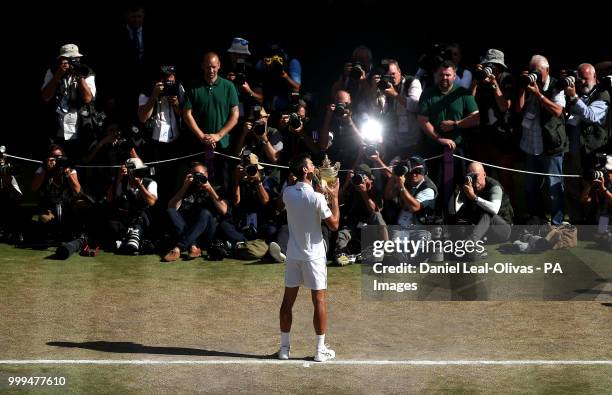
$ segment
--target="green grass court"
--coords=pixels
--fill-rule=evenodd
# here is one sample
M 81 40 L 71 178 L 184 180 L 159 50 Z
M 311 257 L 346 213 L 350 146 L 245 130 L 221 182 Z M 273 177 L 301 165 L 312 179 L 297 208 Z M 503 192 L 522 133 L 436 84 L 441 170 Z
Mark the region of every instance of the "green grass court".
M 387 365 L 329 365 L 313 363 L 314 341 L 310 295 L 301 290 L 295 308 L 292 334 L 292 358 L 305 360 L 287 364 L 257 364 L 251 361 L 266 361 L 278 348 L 278 312 L 283 290 L 283 264 L 236 261 L 209 262 L 202 259 L 163 265 L 157 256 L 122 257 L 102 252 L 96 259 L 75 256 L 66 261 L 47 259 L 54 251 L 22 250 L 0 244 L 0 361 L 13 359 L 239 361 L 233 364 L 183 365 L 30 365 L 0 364 L 0 392 L 16 393 L 49 391 L 59 393 L 193 393 L 197 392 L 302 393 L 476 393 L 612 393 L 612 364 L 586 365 L 447 365 L 443 366 Z M 328 313 L 329 325 L 327 340 L 336 351 L 340 361 L 459 360 L 576 360 L 612 361 L 612 283 L 610 255 L 581 244 L 571 252 L 591 263 L 593 270 L 606 278 L 593 301 L 547 302 L 504 301 L 490 302 L 436 302 L 372 301 L 361 299 L 361 266 L 329 267 Z M 9 376 L 66 376 L 66 387 L 8 387 L 7 380 Z M 497 251 L 490 249 L 490 259 L 504 259 Z

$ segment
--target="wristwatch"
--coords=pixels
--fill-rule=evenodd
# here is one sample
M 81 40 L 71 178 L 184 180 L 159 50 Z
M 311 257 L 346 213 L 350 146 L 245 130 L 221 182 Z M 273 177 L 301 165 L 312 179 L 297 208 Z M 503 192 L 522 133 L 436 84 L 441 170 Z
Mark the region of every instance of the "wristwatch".
M 405 191 L 407 190 L 403 187 L 401 187 L 400 189 L 399 187 L 399 191 L 400 193 Z

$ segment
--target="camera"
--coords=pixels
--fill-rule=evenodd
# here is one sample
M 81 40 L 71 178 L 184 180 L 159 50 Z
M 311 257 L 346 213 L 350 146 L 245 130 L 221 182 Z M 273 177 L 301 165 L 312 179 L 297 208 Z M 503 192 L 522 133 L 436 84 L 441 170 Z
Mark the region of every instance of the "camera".
M 244 168 L 244 170 L 247 176 L 251 177 L 255 176 L 258 172 L 258 166 L 254 164 L 251 164 L 251 151 L 246 149 L 242 152 L 241 157 L 241 164 Z
M 264 58 L 264 62 L 270 71 L 271 72 L 277 74 L 281 74 L 284 70 L 284 58 L 280 55 L 275 55 L 273 56 L 268 58 Z
M 116 132 L 118 140 L 115 144 L 121 154 L 125 158 L 130 158 L 130 152 L 133 148 L 137 148 L 144 144 L 145 140 L 140 134 L 140 130 L 137 126 L 133 126 L 125 130 L 119 130 Z
M 179 85 L 176 81 L 168 80 L 164 80 L 163 83 L 163 89 L 161 93 L 161 96 L 178 96 L 179 94 Z
M 301 117 L 296 113 L 294 112 L 289 114 L 289 119 L 288 124 L 294 129 L 298 129 L 301 127 L 303 123 Z
M 537 70 L 533 70 L 528 73 L 529 74 L 523 75 L 521 75 L 521 81 L 522 85 L 526 87 L 527 86 L 534 83 L 541 81 L 542 75 L 541 77 L 541 73 Z
M 564 90 L 569 87 L 571 86 L 575 86 L 576 81 L 577 77 L 577 72 L 573 70 L 568 70 L 570 71 L 564 71 L 559 79 L 557 83 L 557 88 L 560 90 Z
M 351 181 L 352 185 L 357 186 L 358 186 L 364 183 L 365 181 L 366 174 L 360 171 L 358 171 L 351 177 Z
M 366 156 L 370 156 L 377 155 L 377 148 L 375 145 L 371 144 L 366 144 L 363 146 L 363 150 Z
M 208 182 L 208 178 L 203 173 L 199 172 L 195 172 L 192 174 L 193 178 L 193 183 L 198 186 L 200 186 L 205 184 Z
M 70 159 L 68 157 L 64 156 L 56 156 L 55 158 L 56 168 L 70 168 L 72 167 L 72 163 Z
M 583 176 L 585 180 L 591 182 L 597 179 L 604 178 L 608 171 L 605 167 L 607 159 L 607 153 L 595 153 L 595 164 L 594 168 L 586 171 Z
M 465 183 L 469 184 L 473 184 L 476 180 L 478 175 L 477 173 L 468 173 L 465 177 Z
M 426 71 L 427 72 L 432 73 L 439 67 L 441 63 L 448 59 L 449 59 L 449 54 L 445 48 L 446 46 L 440 43 L 436 43 L 431 47 L 419 58 L 418 63 L 418 67 Z
M 81 64 L 79 58 L 70 58 L 69 57 L 68 62 L 73 73 L 77 75 L 82 77 L 86 77 L 89 73 L 89 68 L 86 64 Z
M 334 115 L 339 118 L 341 118 L 345 116 L 348 116 L 350 113 L 349 105 L 347 103 L 339 102 L 335 104 Z
M 377 84 L 377 88 L 381 91 L 383 91 L 394 85 L 393 84 L 394 80 L 393 75 L 387 74 L 385 74 L 381 76 L 380 80 Z
M 87 236 L 83 235 L 71 241 L 62 243 L 56 250 L 55 254 L 58 259 L 65 260 L 67 259 L 75 253 L 83 248 L 88 242 Z
M 497 69 L 495 65 L 491 63 L 486 63 L 485 65 L 484 63 L 482 69 L 478 70 L 475 71 L 475 76 L 477 80 L 482 82 L 492 75 L 496 74 L 497 73 Z
M 258 120 L 254 123 L 252 131 L 253 131 L 256 135 L 261 136 L 266 132 L 266 125 L 265 121 Z
M 155 175 L 155 168 L 153 167 L 149 167 L 147 166 L 139 168 L 135 168 L 135 166 L 133 163 L 129 163 L 125 166 L 127 166 L 128 172 L 132 177 L 137 178 L 143 178 L 150 177 Z
M 394 166 L 392 170 L 393 174 L 399 177 L 401 176 L 405 176 L 407 173 L 411 171 L 411 166 L 409 161 L 401 161 Z
M 355 80 L 360 80 L 365 70 L 363 65 L 359 62 L 353 62 L 351 68 L 350 75 L 350 79 Z

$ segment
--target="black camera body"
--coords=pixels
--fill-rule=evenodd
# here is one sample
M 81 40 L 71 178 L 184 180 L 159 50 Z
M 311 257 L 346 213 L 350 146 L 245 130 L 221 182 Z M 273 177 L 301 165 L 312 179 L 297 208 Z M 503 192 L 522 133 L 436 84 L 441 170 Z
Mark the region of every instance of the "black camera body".
M 65 156 L 61 156 L 61 155 L 55 157 L 56 168 L 62 169 L 69 168 L 73 167 L 72 161 L 67 157 Z
M 335 104 L 334 113 L 334 115 L 339 118 L 342 118 L 350 113 L 349 105 L 347 103 L 339 102 Z
M 198 186 L 200 186 L 205 184 L 208 182 L 208 178 L 203 173 L 199 172 L 195 172 L 192 174 L 193 178 L 193 183 Z
M 366 156 L 370 156 L 377 155 L 377 153 L 378 149 L 377 149 L 376 145 L 370 144 L 366 144 L 363 146 L 363 150 Z
M 86 64 L 81 64 L 79 58 L 69 58 L 68 61 L 69 64 L 73 74 L 74 74 L 81 77 L 87 77 L 89 73 L 89 68 Z
M 576 82 L 578 76 L 576 71 L 574 70 L 566 70 L 560 77 L 558 81 L 557 82 L 557 88 L 560 90 L 564 90 L 571 86 L 575 86 Z
M 542 77 L 541 73 L 537 70 L 531 70 L 528 74 L 524 75 L 521 75 L 521 76 L 520 80 L 522 85 L 525 87 L 533 83 L 541 82 L 542 81 Z
M 476 181 L 478 174 L 476 173 L 468 173 L 465 177 L 465 183 L 472 184 Z
M 163 89 L 161 93 L 161 96 L 178 96 L 179 94 L 179 85 L 176 81 L 170 80 L 164 80 L 163 83 Z
M 593 169 L 586 170 L 583 177 L 586 181 L 591 182 L 597 179 L 603 178 L 607 175 L 608 171 L 605 167 L 607 160 L 607 153 L 595 153 L 595 165 Z
M 496 65 L 492 63 L 486 63 L 482 65 L 482 69 L 478 70 L 476 70 L 475 75 L 476 79 L 481 82 L 485 80 L 492 75 L 496 75 L 498 74 L 498 70 Z
M 393 174 L 399 177 L 401 176 L 405 176 L 407 173 L 411 171 L 411 165 L 409 161 L 403 161 L 399 162 L 394 166 L 392 170 Z
M 293 112 L 289 114 L 289 119 L 288 124 L 294 129 L 298 129 L 303 126 L 302 125 L 303 123 L 301 118 L 297 113 Z
M 135 168 L 135 164 L 129 163 L 130 164 L 126 165 L 129 173 L 132 177 L 137 178 L 149 178 L 155 175 L 155 169 L 156 168 L 147 166 L 139 168 Z
M 265 122 L 260 120 L 258 120 L 254 123 L 252 131 L 256 134 L 256 135 L 261 136 L 265 133 L 267 128 Z
M 130 151 L 143 145 L 145 142 L 144 138 L 141 136 L 140 129 L 135 126 L 130 127 L 124 130 L 120 128 L 116 133 L 118 140 L 115 144 L 119 151 L 121 155 L 124 159 L 128 159 L 130 156 Z
M 353 62 L 351 67 L 350 74 L 350 79 L 355 80 L 360 80 L 365 70 L 364 66 L 359 62 Z
M 377 84 L 377 88 L 381 91 L 383 91 L 389 88 L 394 85 L 393 84 L 394 80 L 393 75 L 387 74 L 385 74 L 381 76 L 380 80 Z
M 364 183 L 365 181 L 366 174 L 360 171 L 358 171 L 351 177 L 351 181 L 352 185 L 357 186 L 358 186 Z

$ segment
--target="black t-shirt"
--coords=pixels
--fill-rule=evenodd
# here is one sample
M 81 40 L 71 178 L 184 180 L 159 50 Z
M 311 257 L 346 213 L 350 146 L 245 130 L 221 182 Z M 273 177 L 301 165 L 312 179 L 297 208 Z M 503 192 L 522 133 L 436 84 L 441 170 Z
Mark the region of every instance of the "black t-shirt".
M 355 225 L 359 222 L 366 222 L 370 215 L 366 204 L 359 191 L 354 186 L 350 186 L 347 192 L 345 204 L 345 209 L 343 213 L 343 223 L 350 225 Z M 368 192 L 370 199 L 373 200 L 376 205 L 379 209 L 383 209 L 383 200 L 381 195 L 372 187 Z

